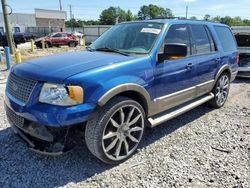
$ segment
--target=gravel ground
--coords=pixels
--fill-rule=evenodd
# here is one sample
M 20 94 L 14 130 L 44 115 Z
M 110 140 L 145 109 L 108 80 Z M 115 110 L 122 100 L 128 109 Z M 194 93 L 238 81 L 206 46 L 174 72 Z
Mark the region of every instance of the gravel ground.
M 78 147 L 73 151 L 58 157 L 51 157 L 39 155 L 29 151 L 20 139 L 15 136 L 8 124 L 5 116 L 3 107 L 4 91 L 5 85 L 3 79 L 6 73 L 0 72 L 0 187 L 193 187 L 195 188 L 206 187 L 246 188 L 250 187 L 250 79 L 244 79 L 236 80 L 231 86 L 230 96 L 224 108 L 214 110 L 203 105 L 181 116 L 163 124 L 153 129 L 147 129 L 142 145 L 136 154 L 127 161 L 118 166 L 111 166 L 103 164 L 91 155 L 84 144 Z

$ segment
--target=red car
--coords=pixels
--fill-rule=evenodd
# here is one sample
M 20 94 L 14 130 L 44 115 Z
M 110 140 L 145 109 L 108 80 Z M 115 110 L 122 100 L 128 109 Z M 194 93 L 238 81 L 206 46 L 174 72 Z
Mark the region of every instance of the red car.
M 78 41 L 75 35 L 69 33 L 59 32 L 57 33 L 53 33 L 46 36 L 47 37 L 40 38 L 35 41 L 35 45 L 39 48 L 42 48 L 42 41 L 43 39 L 45 43 L 45 47 L 49 47 L 58 46 L 68 45 L 70 47 L 74 47 L 78 45 Z

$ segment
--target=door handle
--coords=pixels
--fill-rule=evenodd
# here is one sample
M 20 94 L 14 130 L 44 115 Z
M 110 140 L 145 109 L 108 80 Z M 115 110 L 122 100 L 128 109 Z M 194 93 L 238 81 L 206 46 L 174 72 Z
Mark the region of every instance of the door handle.
M 192 69 L 193 65 L 193 63 L 188 63 L 186 66 L 186 68 L 189 69 L 187 70 Z

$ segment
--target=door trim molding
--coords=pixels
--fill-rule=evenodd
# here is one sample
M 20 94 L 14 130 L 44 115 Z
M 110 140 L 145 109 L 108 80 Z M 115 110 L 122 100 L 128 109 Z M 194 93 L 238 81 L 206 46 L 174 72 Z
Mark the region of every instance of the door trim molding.
M 159 113 L 169 109 L 177 106 L 184 103 L 194 99 L 205 94 L 210 92 L 213 88 L 215 80 L 210 80 L 208 81 L 195 86 L 173 93 L 163 96 L 157 98 L 153 100 L 151 105 L 149 105 L 149 112 L 148 116 L 151 116 Z

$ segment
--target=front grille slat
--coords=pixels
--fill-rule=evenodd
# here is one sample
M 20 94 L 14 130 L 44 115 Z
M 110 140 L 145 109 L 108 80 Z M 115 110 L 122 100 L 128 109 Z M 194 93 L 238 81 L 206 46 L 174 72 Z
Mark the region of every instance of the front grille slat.
M 24 78 L 18 76 L 11 72 L 8 78 L 7 86 L 6 87 L 9 94 L 18 100 L 19 100 L 24 103 L 27 103 L 30 96 L 37 82 L 37 81 L 32 80 Z
M 21 128 L 24 126 L 24 118 L 23 118 L 20 116 L 19 116 L 12 111 L 9 107 L 6 107 L 6 114 L 10 122 L 17 126 Z

